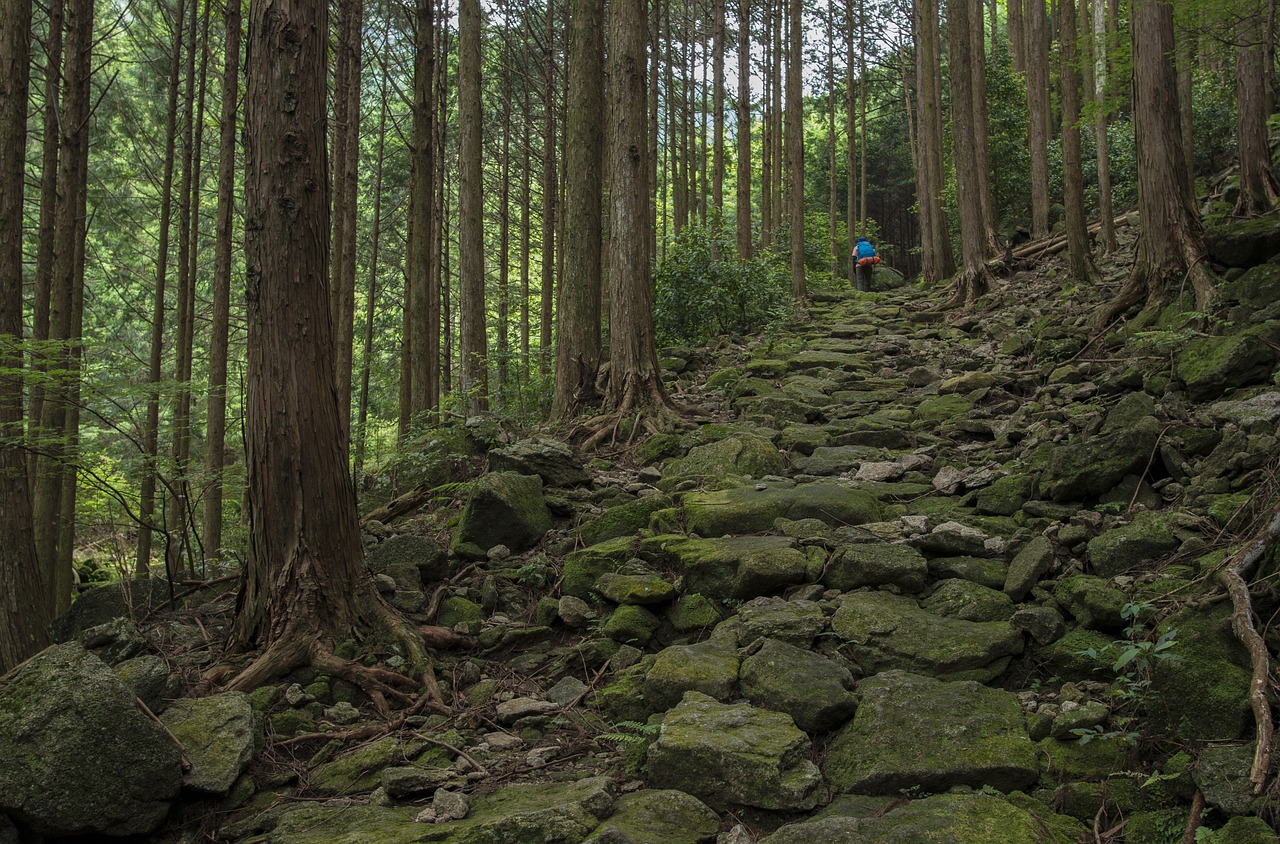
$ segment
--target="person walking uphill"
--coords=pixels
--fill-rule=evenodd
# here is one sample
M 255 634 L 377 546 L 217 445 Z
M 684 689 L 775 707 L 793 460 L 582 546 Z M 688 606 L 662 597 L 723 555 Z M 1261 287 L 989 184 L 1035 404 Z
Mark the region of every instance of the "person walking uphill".
M 876 254 L 876 250 L 866 237 L 859 237 L 856 246 L 856 289 L 860 292 L 869 292 L 871 288 L 871 282 L 875 264 L 880 263 L 880 259 Z

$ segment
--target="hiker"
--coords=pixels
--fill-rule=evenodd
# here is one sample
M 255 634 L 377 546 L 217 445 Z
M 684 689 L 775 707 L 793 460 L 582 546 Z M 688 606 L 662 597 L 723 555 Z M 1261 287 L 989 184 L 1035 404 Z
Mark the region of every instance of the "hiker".
M 875 249 L 866 237 L 859 237 L 856 246 L 856 289 L 860 292 L 869 292 L 871 288 L 871 282 L 874 266 L 880 262 Z

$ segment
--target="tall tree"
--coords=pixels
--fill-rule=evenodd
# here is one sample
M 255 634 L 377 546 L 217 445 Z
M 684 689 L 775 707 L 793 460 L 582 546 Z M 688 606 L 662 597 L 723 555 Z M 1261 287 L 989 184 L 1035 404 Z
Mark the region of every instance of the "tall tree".
M 960 219 L 963 270 L 954 280 L 953 303 L 968 305 L 994 287 L 994 279 L 986 263 L 988 255 L 978 174 L 977 133 L 973 86 L 972 17 L 981 14 L 981 0 L 948 0 L 947 9 L 949 44 L 949 63 L 952 87 L 951 109 L 958 212 Z
M 1089 41 L 1093 52 L 1093 61 L 1085 65 L 1092 70 L 1093 84 L 1089 88 L 1094 104 L 1094 119 L 1093 134 L 1095 143 L 1100 227 L 1098 238 L 1102 255 L 1110 255 L 1117 247 L 1112 200 L 1112 188 L 1108 131 L 1110 108 L 1109 87 L 1111 83 L 1110 57 L 1116 26 L 1115 20 L 1110 13 L 1111 5 L 1107 0 L 1092 0 L 1092 37 Z
M 916 47 L 916 73 L 919 89 L 917 131 L 920 139 L 921 183 L 924 190 L 918 201 L 921 209 L 922 257 L 923 276 L 927 282 L 936 283 L 953 274 L 955 270 L 947 222 L 942 202 L 945 183 L 943 163 L 943 145 L 940 70 L 941 62 L 937 0 L 913 0 L 913 25 Z
M 846 209 L 845 213 L 846 233 L 849 245 L 846 277 L 852 287 L 856 278 L 856 251 L 854 247 L 858 216 L 857 191 L 858 182 L 857 157 L 857 57 L 862 49 L 859 42 L 862 38 L 861 27 L 855 26 L 854 0 L 845 0 L 844 11 L 844 22 L 846 30 L 845 108 L 846 156 Z
M 0 523 L 0 676 L 48 644 L 47 626 L 52 617 L 51 593 L 43 577 L 35 551 L 26 463 L 22 449 L 23 419 L 23 396 L 21 376 L 22 302 L 23 167 L 25 158 L 31 15 L 31 0 L 0 0 L 0 510 L 5 514 Z
M 603 9 L 598 0 L 570 0 L 569 87 L 565 136 L 568 160 L 566 175 L 566 243 L 574 243 L 576 248 L 566 251 L 564 279 L 560 287 L 557 314 L 557 354 L 552 417 L 563 420 L 571 418 L 597 399 L 595 387 L 601 351 L 601 305 L 603 128 L 599 119 L 604 103 Z
M 972 103 L 976 188 L 981 209 L 982 238 L 988 257 L 994 257 L 1000 250 L 994 201 L 990 184 L 989 135 L 987 98 L 985 41 L 981 0 L 979 0 L 970 17 L 970 67 L 972 80 L 969 89 Z
M 1077 18 L 1075 0 L 1061 0 L 1061 31 L 1060 48 L 1061 58 L 1062 148 L 1064 195 L 1070 270 L 1074 278 L 1081 282 L 1090 281 L 1095 274 L 1092 266 L 1085 214 L 1080 123 L 1081 115 L 1080 75 L 1077 46 Z
M 1132 11 L 1131 32 L 1134 66 L 1134 123 L 1138 165 L 1138 207 L 1140 227 L 1132 273 L 1124 289 L 1097 315 L 1100 326 L 1143 302 L 1153 307 L 1165 304 L 1188 279 L 1191 283 L 1197 310 L 1207 311 L 1215 291 L 1214 277 L 1204 264 L 1205 250 L 1202 225 L 1195 206 L 1179 126 L 1178 92 L 1174 62 L 1174 30 L 1171 6 L 1161 0 L 1135 0 Z
M 652 298 L 647 249 L 648 167 L 646 112 L 646 47 L 647 33 L 646 0 L 616 0 L 610 7 L 609 24 L 608 89 L 609 107 L 608 150 L 610 174 L 610 230 L 608 262 L 610 275 L 610 370 L 605 402 L 609 421 L 600 422 L 588 445 L 602 441 L 616 429 L 617 418 L 636 417 L 638 425 L 650 430 L 658 429 L 673 409 L 660 377 L 653 331 Z
M 340 415 L 345 439 L 349 439 L 354 328 L 356 257 L 356 226 L 358 195 L 358 170 L 360 154 L 360 110 L 363 6 L 361 0 L 341 0 L 338 4 L 338 26 L 334 83 L 333 240 L 331 309 L 335 335 L 337 387 Z
M 788 203 L 790 227 L 790 259 L 792 292 L 797 302 L 804 302 L 807 298 L 804 261 L 805 243 L 805 200 L 804 196 L 805 178 L 803 127 L 803 61 L 804 41 L 803 0 L 789 0 L 788 15 L 790 36 L 787 66 L 787 111 L 786 128 Z
M 751 181 L 753 166 L 752 160 L 750 44 L 751 0 L 739 0 L 738 15 L 738 51 L 737 124 L 736 128 L 737 152 L 735 167 L 737 172 L 736 217 L 737 249 L 740 258 L 744 260 L 752 256 L 752 220 Z
M 325 137 L 326 107 L 327 3 L 323 0 L 299 0 L 293 3 L 254 2 L 250 9 L 246 142 L 246 251 L 248 322 L 248 364 L 245 426 L 250 537 L 232 637 L 235 649 L 263 648 L 261 654 L 230 682 L 232 689 L 250 689 L 279 674 L 309 663 L 380 693 L 393 691 L 382 682 L 407 679 L 386 671 L 364 669 L 335 656 L 337 646 L 363 632 L 389 636 L 400 643 L 410 667 L 427 665 L 417 633 L 381 599 L 363 562 L 356 505 L 338 413 L 328 289 L 330 221 Z
M 1049 232 L 1049 186 L 1048 153 L 1050 122 L 1048 35 L 1045 5 L 1046 0 L 1026 0 L 1025 34 L 1026 40 L 1025 55 L 1030 162 L 1032 219 L 1031 232 L 1034 238 L 1046 237 Z
M 488 409 L 486 310 L 485 305 L 484 253 L 482 104 L 481 89 L 481 40 L 482 20 L 479 0 L 461 0 L 459 8 L 459 62 L 458 69 L 459 103 L 459 246 L 460 384 L 468 414 L 482 413 Z
M 407 359 L 408 367 L 402 366 L 402 385 L 406 374 L 409 385 L 409 415 L 425 413 L 438 407 L 440 392 L 440 293 L 439 278 L 432 266 L 435 249 L 437 207 L 436 188 L 437 169 L 436 108 L 436 46 L 433 0 L 417 0 L 415 7 L 413 91 L 407 264 L 405 285 L 409 330 L 402 338 L 402 364 Z M 408 417 L 401 408 L 403 418 L 401 437 L 407 434 Z
M 547 0 L 543 73 L 544 126 L 542 187 L 543 193 L 541 307 L 539 369 L 544 375 L 548 373 L 552 360 L 553 303 L 557 249 L 556 236 L 556 223 L 559 212 L 558 203 L 558 178 L 556 166 L 556 142 L 557 134 L 555 68 L 556 30 L 553 0 Z
M 1268 121 L 1274 106 L 1274 92 L 1270 90 L 1268 68 L 1272 67 L 1273 53 L 1272 41 L 1268 38 L 1267 11 L 1270 5 L 1259 0 L 1248 0 L 1239 10 L 1236 41 L 1236 92 L 1238 105 L 1236 130 L 1238 157 L 1240 169 L 1240 191 L 1235 211 L 1240 216 L 1256 216 L 1270 211 L 1280 196 L 1280 187 L 1273 167 L 1268 136 Z
M 225 0 L 225 51 L 222 96 L 214 277 L 210 337 L 205 464 L 208 487 L 205 493 L 202 541 L 206 556 L 213 558 L 221 557 L 223 509 L 223 474 L 226 424 L 226 387 L 227 383 L 231 276 L 232 272 L 234 193 L 241 37 L 241 10 L 239 0 Z
M 726 0 L 713 0 L 712 17 L 712 56 L 713 78 L 712 83 L 713 101 L 712 108 L 713 130 L 713 159 L 711 181 L 712 203 L 718 226 L 723 210 L 723 185 L 725 173 L 724 137 L 725 83 L 725 58 Z

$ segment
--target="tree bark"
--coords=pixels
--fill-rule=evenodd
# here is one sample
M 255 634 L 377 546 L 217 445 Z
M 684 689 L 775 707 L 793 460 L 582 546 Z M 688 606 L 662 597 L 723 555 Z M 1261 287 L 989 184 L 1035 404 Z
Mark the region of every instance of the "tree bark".
M 5 516 L 0 522 L 0 676 L 48 645 L 47 625 L 52 618 L 51 592 L 42 574 L 35 550 L 30 492 L 22 443 L 23 423 L 22 357 L 19 344 L 22 338 L 22 266 L 23 196 L 31 26 L 31 3 L 27 0 L 0 0 L 0 510 Z
M 569 420 L 598 399 L 595 386 L 601 354 L 602 173 L 603 155 L 603 130 L 599 118 L 604 104 L 603 9 L 597 0 L 571 0 L 569 82 L 565 138 L 568 160 L 566 175 L 566 243 L 575 243 L 575 248 L 566 252 L 565 274 L 560 288 L 557 310 L 557 354 L 552 419 Z M 645 251 L 649 251 L 646 226 Z M 645 168 L 650 166 L 646 153 Z
M 975 12 L 980 16 L 981 0 L 948 0 L 947 9 L 949 44 L 949 62 L 952 86 L 951 109 L 958 210 L 960 221 L 963 269 L 953 282 L 953 303 L 967 306 L 994 287 L 994 280 L 986 264 L 988 255 L 978 173 L 977 134 L 973 84 L 972 19 Z
M 1271 210 L 1280 194 L 1280 188 L 1272 164 L 1268 135 L 1268 120 L 1274 105 L 1273 93 L 1268 88 L 1268 57 L 1265 10 L 1259 0 L 1250 0 L 1241 10 L 1237 26 L 1236 65 L 1237 122 L 1236 129 L 1240 178 L 1240 193 L 1235 210 L 1236 215 L 1249 217 L 1260 215 Z
M 363 30 L 363 0 L 339 0 L 338 5 L 338 30 L 334 84 L 333 235 L 331 318 L 334 326 L 335 360 L 339 414 L 345 441 L 350 441 L 352 362 L 354 333 L 356 259 L 356 228 L 358 197 L 358 171 L 360 156 L 360 107 Z
M 984 48 L 984 30 L 981 0 L 979 1 L 970 20 L 970 48 L 972 83 L 970 90 L 973 103 L 974 135 L 977 188 L 981 209 L 982 238 L 988 259 L 1001 253 L 994 203 L 990 183 L 989 137 L 986 78 L 986 56 Z
M 539 370 L 544 376 L 548 374 L 553 361 L 553 307 L 555 288 L 556 248 L 556 224 L 558 213 L 558 178 L 556 170 L 556 145 L 555 30 L 554 1 L 547 0 L 544 54 L 544 130 L 542 187 L 543 191 L 542 238 L 542 276 L 541 281 Z
M 1081 102 L 1077 44 L 1077 20 L 1075 0 L 1061 0 L 1061 34 L 1062 136 L 1064 198 L 1069 255 L 1069 266 L 1072 276 L 1083 284 L 1092 281 L 1096 273 L 1092 265 L 1085 212 L 1080 123 Z
M 802 0 L 789 0 L 789 18 L 790 34 L 787 67 L 787 111 L 786 128 L 788 203 L 790 226 L 790 258 L 792 293 L 798 304 L 807 301 L 804 260 L 805 256 L 805 202 L 804 198 L 805 172 L 803 129 L 803 89 L 802 84 L 804 37 Z
M 1095 102 L 1094 138 L 1095 142 L 1098 180 L 1099 214 L 1102 226 L 1099 235 L 1099 249 L 1104 256 L 1112 254 L 1117 247 L 1112 199 L 1108 126 L 1110 110 L 1109 86 L 1111 77 L 1110 66 L 1110 54 L 1115 26 L 1108 13 L 1108 0 L 1091 0 L 1093 4 L 1092 14 L 1093 34 L 1091 41 L 1094 51 L 1092 66 L 1094 71 L 1094 80 L 1090 90 Z
M 1028 132 L 1031 178 L 1031 234 L 1035 240 L 1049 235 L 1049 194 L 1048 149 L 1050 130 L 1050 106 L 1048 84 L 1048 38 L 1046 22 L 1045 0 L 1027 0 L 1025 25 L 1027 103 L 1029 119 Z
M 737 249 L 740 260 L 746 260 L 752 257 L 752 193 L 751 188 L 753 164 L 752 150 L 750 64 L 750 44 L 751 0 L 739 0 L 737 122 L 737 156 L 736 160 L 737 180 L 736 216 Z
M 483 116 L 481 92 L 481 12 L 479 0 L 462 0 L 459 7 L 459 64 L 458 68 L 459 102 L 459 251 L 460 383 L 464 405 L 469 415 L 482 413 L 488 410 L 487 342 L 485 307 L 482 133 Z
M 205 466 L 208 487 L 204 499 L 203 526 L 203 546 L 207 560 L 221 557 L 222 544 L 224 451 L 225 447 L 230 295 L 233 249 L 233 215 L 235 210 L 236 136 L 236 121 L 238 110 L 241 32 L 241 9 L 238 0 L 225 0 L 225 60 L 223 73 L 215 257 L 210 337 Z
M 437 157 L 436 122 L 436 43 L 433 0 L 417 0 L 415 16 L 415 54 L 413 83 L 407 273 L 406 282 L 408 320 L 412 328 L 406 339 L 409 367 L 409 418 L 405 420 L 406 427 L 413 415 L 424 415 L 438 407 L 441 389 L 440 351 L 440 298 L 439 277 L 432 270 L 432 255 L 435 250 Z
M 246 132 L 246 236 L 248 327 L 246 422 L 250 540 L 232 636 L 234 649 L 263 648 L 262 653 L 229 686 L 243 691 L 300 665 L 315 664 L 340 676 L 353 670 L 334 656 L 336 646 L 360 633 L 381 631 L 401 640 L 409 666 L 422 667 L 423 653 L 415 635 L 379 596 L 363 561 L 355 496 L 347 464 L 338 413 L 328 290 L 330 220 L 325 141 L 325 60 L 328 40 L 327 2 L 306 0 L 287 4 L 269 1 L 251 5 Z
M 920 142 L 923 193 L 918 199 L 922 221 L 922 272 L 927 283 L 935 284 L 952 275 L 955 269 L 945 211 L 942 204 L 942 195 L 945 184 L 943 161 L 943 148 L 940 73 L 937 69 L 941 60 L 938 27 L 938 8 L 936 0 L 916 0 L 913 4 L 913 24 L 916 46 L 916 72 L 919 89 L 917 130 Z
M 718 226 L 723 212 L 723 186 L 725 173 L 724 136 L 725 85 L 725 0 L 713 0 L 712 21 L 712 57 L 713 77 L 712 84 L 713 156 L 711 180 L 712 204 Z
M 861 39 L 860 29 L 855 26 L 854 11 L 854 0 L 845 0 L 846 51 L 845 96 L 846 162 L 846 234 L 848 245 L 848 258 L 846 268 L 846 278 L 851 287 L 855 285 L 857 256 L 855 247 L 858 215 L 857 192 L 858 183 L 857 170 L 857 126 L 856 95 L 858 43 Z

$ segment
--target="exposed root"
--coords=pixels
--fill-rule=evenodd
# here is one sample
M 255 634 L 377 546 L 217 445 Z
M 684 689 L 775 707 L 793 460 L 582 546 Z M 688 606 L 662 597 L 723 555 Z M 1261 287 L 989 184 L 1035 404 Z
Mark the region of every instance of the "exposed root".
M 977 268 L 963 270 L 954 276 L 949 286 L 951 296 L 940 307 L 943 311 L 960 307 L 970 308 L 979 297 L 999 290 L 999 285 L 989 267 L 984 264 Z
M 1255 722 L 1256 735 L 1255 752 L 1250 779 L 1256 796 L 1262 794 L 1267 783 L 1274 729 L 1268 696 L 1268 686 L 1270 675 L 1270 660 L 1267 646 L 1255 627 L 1253 607 L 1247 579 L 1254 566 L 1280 538 L 1280 508 L 1271 521 L 1250 546 L 1244 549 L 1237 560 L 1216 573 L 1215 578 L 1230 594 L 1234 610 L 1231 621 L 1233 630 L 1250 654 L 1252 672 L 1249 699 Z
M 1198 788 L 1195 793 L 1186 828 L 1180 844 L 1195 844 L 1197 831 L 1203 824 L 1204 796 Z
M 643 431 L 652 434 L 669 432 L 684 421 L 681 411 L 671 399 L 656 374 L 648 376 L 637 374 L 627 379 L 621 398 L 614 409 L 585 422 L 576 434 L 574 439 L 581 439 L 583 450 L 592 450 L 606 443 L 617 444 L 623 421 L 630 417 L 632 424 L 625 442 L 630 446 L 638 432 Z

